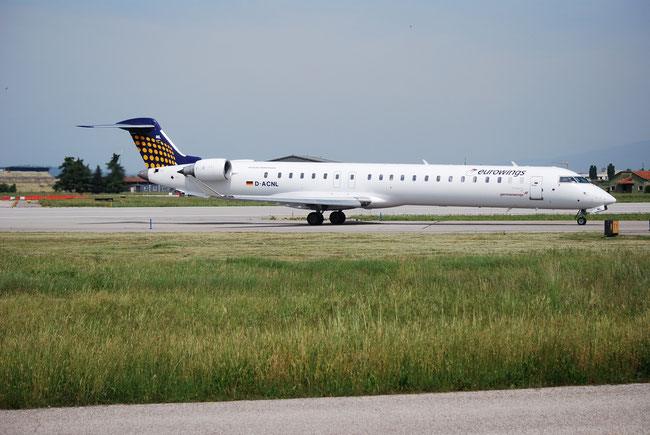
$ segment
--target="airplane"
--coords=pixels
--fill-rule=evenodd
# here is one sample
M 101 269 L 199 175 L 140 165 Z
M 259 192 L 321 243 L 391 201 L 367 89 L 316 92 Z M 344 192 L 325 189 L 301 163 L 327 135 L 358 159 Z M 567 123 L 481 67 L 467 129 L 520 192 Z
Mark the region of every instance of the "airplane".
M 130 134 L 147 167 L 137 175 L 150 182 L 200 197 L 275 203 L 296 208 L 313 210 L 307 217 L 309 225 L 321 225 L 324 220 L 324 212 L 330 211 L 329 220 L 334 225 L 344 224 L 346 217 L 343 211 L 357 208 L 376 209 L 407 205 L 454 206 L 551 209 L 577 209 L 576 220 L 579 225 L 586 225 L 588 214 L 601 212 L 617 201 L 614 197 L 575 172 L 563 168 L 551 167 L 517 166 L 466 165 L 408 164 L 347 163 L 330 162 L 280 162 L 245 160 L 230 160 L 226 158 L 204 158 L 184 154 L 173 143 L 154 118 L 134 118 L 111 124 L 77 126 L 85 128 L 117 128 L 125 130 Z

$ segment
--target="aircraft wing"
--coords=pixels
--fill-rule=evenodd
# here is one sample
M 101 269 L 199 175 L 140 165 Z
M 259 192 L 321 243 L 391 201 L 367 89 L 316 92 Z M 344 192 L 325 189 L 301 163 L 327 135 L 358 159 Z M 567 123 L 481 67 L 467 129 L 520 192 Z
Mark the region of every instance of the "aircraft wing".
M 191 185 L 191 195 L 214 198 L 242 201 L 267 202 L 284 205 L 291 207 L 315 210 L 347 210 L 353 208 L 367 207 L 374 201 L 370 198 L 363 196 L 349 197 L 351 196 L 339 197 L 329 195 L 325 192 L 305 192 L 299 195 L 292 196 L 272 195 L 225 195 L 218 192 L 202 181 L 192 176 L 187 176 L 187 179 Z
M 192 186 L 192 192 L 187 192 L 198 196 L 218 198 L 222 199 L 274 203 L 297 208 L 320 210 L 339 210 L 365 207 L 373 202 L 371 198 L 365 197 L 337 197 L 318 192 L 305 192 L 304 195 L 296 196 L 268 195 L 223 195 L 205 183 L 192 176 L 187 176 L 186 178 Z
M 248 201 L 269 202 L 297 208 L 314 209 L 334 209 L 338 210 L 358 208 L 364 207 L 368 205 L 372 202 L 370 198 L 360 197 L 335 197 L 311 196 L 308 194 L 303 197 L 285 197 L 272 195 L 268 196 L 242 195 L 235 195 L 224 197 L 228 199 Z

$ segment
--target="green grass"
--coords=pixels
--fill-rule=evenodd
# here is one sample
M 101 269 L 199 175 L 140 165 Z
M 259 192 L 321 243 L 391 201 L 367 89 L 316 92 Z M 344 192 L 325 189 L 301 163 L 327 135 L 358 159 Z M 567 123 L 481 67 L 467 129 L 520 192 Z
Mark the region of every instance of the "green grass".
M 609 192 L 614 196 L 618 202 L 624 203 L 639 202 L 650 202 L 650 193 L 619 193 Z
M 105 194 L 89 195 L 89 198 L 84 198 L 61 200 L 54 200 L 42 199 L 38 202 L 44 207 L 200 207 L 223 206 L 229 206 L 274 205 L 269 203 L 256 203 L 248 201 L 231 201 L 211 198 L 209 199 L 192 196 L 181 197 L 156 194 L 141 194 L 130 193 L 126 194 Z M 113 198 L 112 202 L 95 200 L 97 198 Z
M 575 215 L 539 214 L 517 215 L 502 214 L 490 215 L 407 215 L 403 214 L 399 215 L 382 214 L 382 220 L 387 221 L 558 221 L 575 220 Z M 594 221 L 614 220 L 645 221 L 650 220 L 650 213 L 632 213 L 604 214 L 600 213 L 588 215 L 586 219 Z M 380 215 L 352 215 L 347 218 L 362 221 L 380 221 Z
M 0 234 L 3 252 L 0 262 L 0 408 L 17 408 L 101 404 L 329 396 L 635 382 L 650 381 L 650 236 L 606 238 L 593 234 L 494 235 L 194 234 L 4 234 Z

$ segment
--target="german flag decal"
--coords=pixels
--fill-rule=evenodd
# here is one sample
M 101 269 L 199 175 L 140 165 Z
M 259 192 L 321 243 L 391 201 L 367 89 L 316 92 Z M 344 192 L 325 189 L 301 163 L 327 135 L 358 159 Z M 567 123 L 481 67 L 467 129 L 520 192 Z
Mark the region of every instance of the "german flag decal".
M 254 182 L 253 184 L 253 181 L 246 181 L 246 185 L 249 186 L 253 186 Z

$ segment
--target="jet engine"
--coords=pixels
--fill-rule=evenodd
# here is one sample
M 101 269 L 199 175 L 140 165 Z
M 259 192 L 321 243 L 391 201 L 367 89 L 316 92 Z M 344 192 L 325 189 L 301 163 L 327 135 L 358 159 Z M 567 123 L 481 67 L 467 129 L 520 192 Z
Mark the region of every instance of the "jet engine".
M 192 176 L 202 181 L 220 181 L 229 179 L 232 171 L 232 166 L 230 160 L 219 158 L 214 159 L 205 159 L 199 160 L 192 164 L 186 166 L 178 172 L 188 176 Z

